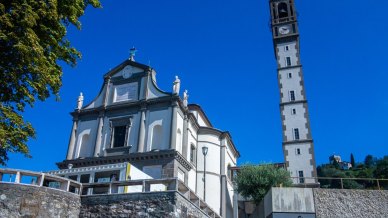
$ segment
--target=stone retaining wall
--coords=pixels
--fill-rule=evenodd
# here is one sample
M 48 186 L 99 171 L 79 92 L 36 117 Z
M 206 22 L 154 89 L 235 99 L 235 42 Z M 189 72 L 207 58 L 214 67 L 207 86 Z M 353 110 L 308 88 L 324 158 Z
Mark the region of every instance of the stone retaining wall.
M 314 200 L 316 213 L 316 217 L 366 217 L 370 218 L 375 217 L 388 217 L 388 191 L 368 190 L 330 189 L 313 189 L 314 195 Z
M 91 217 L 95 218 L 100 217 L 143 217 L 184 218 L 188 217 L 197 218 L 207 217 L 202 211 L 180 195 L 177 191 L 168 191 L 166 192 L 133 193 L 131 194 L 117 194 L 105 195 L 83 196 L 81 198 L 81 208 L 80 217 Z
M 0 217 L 15 218 L 21 217 L 30 218 L 75 218 L 79 216 L 80 208 L 80 198 L 78 195 L 60 190 L 53 189 L 44 187 L 40 187 L 28 185 L 7 183 L 0 183 Z

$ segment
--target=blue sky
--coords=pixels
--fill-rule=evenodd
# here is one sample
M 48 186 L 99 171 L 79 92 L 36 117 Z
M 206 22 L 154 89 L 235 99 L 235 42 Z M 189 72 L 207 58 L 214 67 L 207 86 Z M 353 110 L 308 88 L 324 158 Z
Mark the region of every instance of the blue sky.
M 82 31 L 69 28 L 68 37 L 74 46 L 84 55 L 75 68 L 64 66 L 63 86 L 61 90 L 61 101 L 57 102 L 52 98 L 43 103 L 39 102 L 25 113 L 25 118 L 33 124 L 37 132 L 37 139 L 28 142 L 33 159 L 26 159 L 21 155 L 12 155 L 7 167 L 41 171 L 56 169 L 55 163 L 65 159 L 72 122 L 69 113 L 75 108 L 77 97 L 82 90 L 86 104 L 97 95 L 103 82 L 102 75 L 129 57 L 129 49 L 134 45 L 138 50 L 136 61 L 150 65 L 157 70 L 157 81 L 160 88 L 169 92 L 175 75 L 181 77 L 182 89 L 189 89 L 189 102 L 201 105 L 216 128 L 231 131 L 234 142 L 241 154 L 240 162 L 283 162 L 281 142 L 281 124 L 279 110 L 279 96 L 276 66 L 269 24 L 268 0 L 252 0 L 238 1 L 226 0 L 144 1 L 122 0 L 109 1 L 102 0 L 103 9 L 88 9 L 82 20 Z M 348 161 L 351 151 L 360 162 L 368 154 L 380 157 L 387 154 L 388 142 L 388 92 L 387 88 L 388 74 L 388 19 L 386 15 L 387 0 L 369 2 L 358 0 L 346 0 L 308 1 L 296 0 L 301 38 L 301 55 L 317 163 L 327 163 L 329 155 L 336 153 Z

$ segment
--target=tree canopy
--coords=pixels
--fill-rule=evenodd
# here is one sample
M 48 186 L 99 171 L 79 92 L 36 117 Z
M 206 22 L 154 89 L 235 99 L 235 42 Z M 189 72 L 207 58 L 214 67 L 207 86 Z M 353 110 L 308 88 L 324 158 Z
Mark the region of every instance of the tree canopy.
M 63 62 L 74 67 L 81 55 L 70 43 L 66 36 L 68 26 L 73 25 L 80 29 L 82 24 L 78 20 L 84 13 L 87 6 L 101 7 L 99 0 L 75 0 L 71 1 L 53 0 L 16 0 L 8 1 L 0 1 L 0 109 L 0 164 L 5 166 L 9 152 L 19 152 L 29 157 L 29 150 L 27 144 L 28 139 L 35 137 L 35 132 L 31 124 L 23 118 L 22 113 L 27 105 L 32 107 L 37 99 L 43 101 L 53 94 L 59 99 L 59 91 L 62 84 L 62 68 L 59 63 Z
M 277 187 L 282 186 L 286 187 L 291 186 L 292 182 L 288 171 L 282 168 L 277 167 L 271 164 L 257 165 L 249 164 L 242 166 L 237 175 L 236 178 L 237 191 L 244 197 L 248 199 L 252 199 L 258 205 L 264 197 L 267 192 L 273 187 Z

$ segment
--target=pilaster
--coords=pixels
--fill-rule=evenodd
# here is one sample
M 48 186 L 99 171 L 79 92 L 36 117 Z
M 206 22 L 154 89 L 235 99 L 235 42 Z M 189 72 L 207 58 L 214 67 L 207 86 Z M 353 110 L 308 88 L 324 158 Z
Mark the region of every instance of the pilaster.
M 184 117 L 183 130 L 183 139 L 182 150 L 183 156 L 187 159 L 188 157 L 189 159 L 188 154 L 191 149 L 189 145 L 188 144 L 188 118 L 186 112 L 185 113 Z
M 172 117 L 171 122 L 170 140 L 170 149 L 176 149 L 176 140 L 177 122 L 177 108 L 178 106 L 177 101 L 174 100 L 172 103 L 171 108 Z
M 67 158 L 65 159 L 70 160 L 74 158 L 74 151 L 75 145 L 76 133 L 78 122 L 78 115 L 74 115 L 73 122 L 72 130 L 71 131 L 69 143 L 68 147 Z
M 144 152 L 145 136 L 145 131 L 146 113 L 146 107 L 147 106 L 143 105 L 140 111 L 141 115 L 140 122 L 140 126 L 138 142 L 138 152 Z
M 98 120 L 99 118 L 97 133 L 96 144 L 94 152 L 94 156 L 96 157 L 100 156 L 101 145 L 102 137 L 102 133 L 104 118 L 104 113 L 102 112 L 100 112 L 99 116 Z

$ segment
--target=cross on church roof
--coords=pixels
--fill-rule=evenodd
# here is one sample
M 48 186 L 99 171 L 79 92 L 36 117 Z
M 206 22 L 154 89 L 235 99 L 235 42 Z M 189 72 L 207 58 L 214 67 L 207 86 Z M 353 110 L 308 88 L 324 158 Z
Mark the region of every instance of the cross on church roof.
M 137 51 L 138 50 L 134 47 L 133 46 L 130 50 L 130 56 L 129 60 L 134 61 L 135 61 L 134 58 L 135 54 Z

